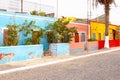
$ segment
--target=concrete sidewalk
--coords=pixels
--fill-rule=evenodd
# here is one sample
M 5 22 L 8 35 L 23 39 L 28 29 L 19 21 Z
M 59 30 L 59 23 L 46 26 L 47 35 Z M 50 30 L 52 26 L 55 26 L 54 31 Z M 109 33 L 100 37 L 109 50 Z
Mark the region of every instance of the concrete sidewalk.
M 44 65 L 49 63 L 49 64 L 53 62 L 56 63 L 53 61 L 58 61 L 59 64 L 60 60 L 65 60 L 63 62 L 67 60 L 65 59 L 69 59 L 72 60 L 73 58 L 76 59 L 74 58 L 78 59 L 75 57 L 79 57 L 77 58 L 84 56 L 82 57 L 87 56 L 94 54 L 92 55 L 96 54 L 94 55 L 99 55 L 95 53 L 99 53 L 102 54 L 99 52 L 103 52 L 104 53 L 106 51 L 115 51 L 120 50 L 120 47 L 116 47 L 114 48 L 106 49 L 91 51 L 86 51 L 79 53 L 75 53 L 68 55 L 54 56 L 45 56 L 40 59 L 35 59 L 27 60 L 23 61 L 13 62 L 2 64 L 0 64 L 0 71 L 3 71 L 17 68 L 20 69 L 18 68 L 30 66 L 38 65 L 42 64 L 40 65 L 44 64 Z

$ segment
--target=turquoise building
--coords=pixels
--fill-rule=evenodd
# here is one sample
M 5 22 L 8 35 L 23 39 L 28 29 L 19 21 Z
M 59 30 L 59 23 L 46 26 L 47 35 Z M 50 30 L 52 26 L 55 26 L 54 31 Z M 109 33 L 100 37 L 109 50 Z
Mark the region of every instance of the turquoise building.
M 55 18 L 46 17 L 40 16 L 36 16 L 28 14 L 23 14 L 11 12 L 0 12 L 0 46 L 2 46 L 4 42 L 3 39 L 4 41 L 3 37 L 4 33 L 3 32 L 5 28 L 6 30 L 6 25 L 9 24 L 23 24 L 26 19 L 28 22 L 31 21 L 35 21 L 36 22 L 36 26 L 37 25 L 44 29 L 48 26 L 48 24 L 52 23 L 57 19 Z M 43 48 L 45 50 L 49 49 L 49 45 L 47 41 L 46 36 L 43 36 L 45 37 L 41 39 L 40 43 L 44 45 Z M 24 36 L 20 36 L 20 40 L 19 45 L 23 45 L 25 41 L 23 40 L 25 40 Z

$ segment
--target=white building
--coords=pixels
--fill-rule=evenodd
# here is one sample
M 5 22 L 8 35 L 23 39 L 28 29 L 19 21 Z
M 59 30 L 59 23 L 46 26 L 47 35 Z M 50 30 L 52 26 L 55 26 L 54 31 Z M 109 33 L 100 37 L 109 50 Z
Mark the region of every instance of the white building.
M 47 13 L 53 13 L 54 11 L 54 7 L 49 5 L 46 5 L 39 2 L 41 1 L 37 2 L 39 1 L 26 0 L 23 0 L 23 12 L 30 12 L 34 10 L 39 11 L 43 11 Z M 21 0 L 0 0 L 0 9 L 3 10 L 11 11 L 16 12 L 21 12 Z
M 19 0 L 0 0 L 0 9 L 3 9 L 9 11 L 13 11 L 18 12 L 19 10 L 20 5 Z

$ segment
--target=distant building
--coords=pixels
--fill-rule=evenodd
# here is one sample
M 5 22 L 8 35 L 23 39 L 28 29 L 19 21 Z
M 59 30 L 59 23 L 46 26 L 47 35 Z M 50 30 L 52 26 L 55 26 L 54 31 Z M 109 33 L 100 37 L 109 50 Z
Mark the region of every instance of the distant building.
M 102 15 L 101 15 L 91 20 L 93 20 L 99 22 L 105 22 L 105 14 L 104 14 Z
M 87 19 L 83 19 L 77 18 L 75 22 L 78 23 L 83 23 L 87 24 L 88 22 L 88 20 Z
M 55 15 L 55 13 L 49 13 L 45 15 L 48 17 L 54 17 Z
M 39 11 L 43 11 L 47 13 L 53 13 L 54 11 L 54 7 L 52 6 L 47 5 L 43 4 L 42 4 L 39 2 L 35 2 L 27 0 L 23 0 L 23 12 L 28 12 L 28 13 L 34 10 Z M 0 10 L 5 11 L 19 12 L 21 12 L 21 0 L 0 0 Z
M 0 9 L 3 10 L 9 11 L 18 12 L 20 7 L 20 3 L 19 0 L 0 0 Z

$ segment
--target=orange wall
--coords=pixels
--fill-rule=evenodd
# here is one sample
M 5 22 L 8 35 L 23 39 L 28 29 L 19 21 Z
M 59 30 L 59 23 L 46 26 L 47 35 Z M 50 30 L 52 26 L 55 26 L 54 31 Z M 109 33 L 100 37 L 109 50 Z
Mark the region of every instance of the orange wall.
M 84 32 L 86 37 L 85 38 L 86 42 L 88 39 L 88 25 L 87 24 L 79 23 L 70 23 L 66 26 L 71 27 L 76 27 L 79 34 L 79 42 L 76 42 L 75 43 L 74 38 L 72 40 L 70 44 L 70 48 L 83 48 L 84 46 L 84 42 L 81 42 L 81 33 Z
M 70 43 L 70 49 L 79 48 L 84 48 L 84 42 L 81 42 L 77 43 Z
M 90 41 L 92 42 L 88 42 L 88 46 L 98 46 L 98 41 Z

